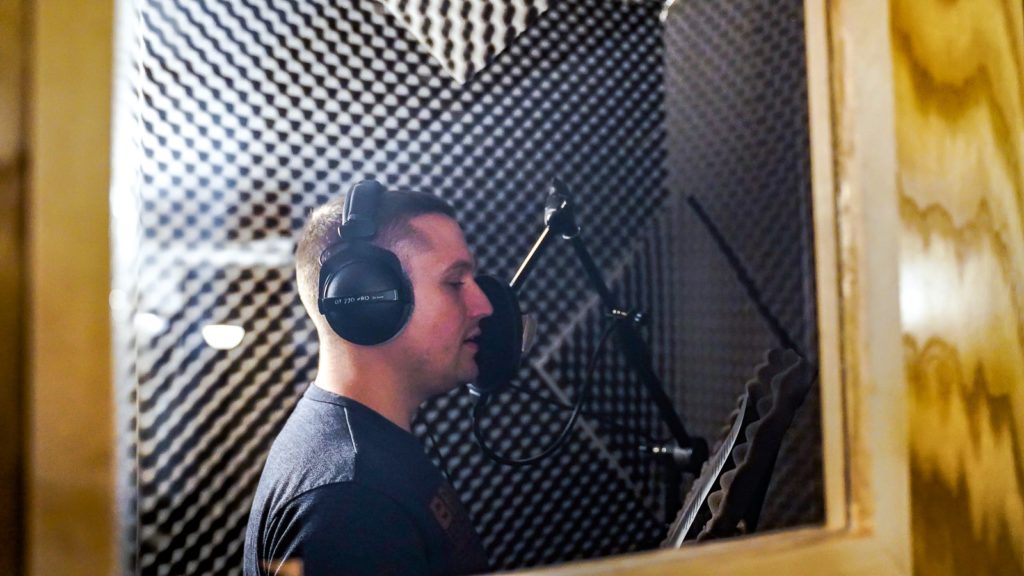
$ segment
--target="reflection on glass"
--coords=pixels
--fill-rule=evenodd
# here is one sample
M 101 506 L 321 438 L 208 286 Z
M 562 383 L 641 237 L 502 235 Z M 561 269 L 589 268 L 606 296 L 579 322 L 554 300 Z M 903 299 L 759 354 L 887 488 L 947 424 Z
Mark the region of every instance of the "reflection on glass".
M 213 348 L 220 350 L 228 350 L 237 347 L 241 342 L 245 334 L 244 328 L 240 326 L 225 324 L 210 324 L 203 327 L 201 331 L 204 341 Z

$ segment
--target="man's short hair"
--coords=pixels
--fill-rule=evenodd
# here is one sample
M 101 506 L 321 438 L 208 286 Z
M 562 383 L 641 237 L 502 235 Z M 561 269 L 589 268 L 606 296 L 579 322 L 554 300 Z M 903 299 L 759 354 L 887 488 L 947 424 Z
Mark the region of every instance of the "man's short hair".
M 297 238 L 295 261 L 297 286 L 300 298 L 307 312 L 319 330 L 326 328 L 326 323 L 319 313 L 317 304 L 321 254 L 330 246 L 340 241 L 338 230 L 343 220 L 345 199 L 349 193 L 345 192 L 314 210 Z M 381 195 L 376 215 L 377 233 L 371 243 L 392 251 L 398 243 L 413 238 L 417 233 L 409 221 L 418 216 L 429 214 L 440 214 L 456 220 L 454 208 L 446 201 L 430 193 L 402 189 L 384 191 Z

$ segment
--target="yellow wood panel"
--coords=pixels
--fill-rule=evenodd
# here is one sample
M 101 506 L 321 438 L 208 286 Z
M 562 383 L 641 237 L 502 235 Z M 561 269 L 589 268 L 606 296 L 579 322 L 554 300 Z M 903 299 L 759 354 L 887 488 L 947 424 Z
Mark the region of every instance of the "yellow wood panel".
M 113 1 L 37 0 L 32 4 L 33 46 L 31 59 L 30 176 L 28 232 L 30 293 L 29 297 L 28 480 L 28 573 L 42 575 L 105 575 L 115 573 L 114 425 L 108 297 L 110 278 L 108 198 L 112 67 Z
M 22 553 L 21 526 L 22 449 L 23 335 L 23 266 L 24 258 L 23 213 L 25 148 L 23 122 L 25 103 L 24 55 L 26 44 L 24 5 L 18 0 L 8 0 L 0 3 L 0 519 L 0 574 L 19 574 Z
M 898 253 L 891 248 L 898 243 L 898 206 L 896 202 L 894 108 L 887 3 L 853 0 L 829 2 L 833 123 L 833 157 L 836 165 L 835 186 L 839 240 L 838 258 L 842 314 L 839 326 L 819 325 L 822 333 L 838 331 L 841 343 L 846 433 L 845 454 L 828 451 L 825 459 L 844 457 L 849 487 L 849 525 L 852 530 L 871 535 L 890 553 L 900 574 L 910 572 L 908 489 L 905 410 L 898 302 Z M 829 261 L 818 259 L 816 266 L 829 266 Z
M 793 575 L 876 576 L 891 574 L 906 574 L 895 567 L 896 561 L 872 538 L 854 536 L 846 532 L 810 528 L 739 539 L 718 541 L 679 550 L 669 550 L 613 557 L 608 559 L 578 563 L 560 568 L 536 571 L 530 574 L 547 574 L 553 576 L 607 576 L 628 574 L 634 576 L 726 574 L 733 576 Z
M 900 247 L 900 302 L 911 422 L 911 500 L 915 572 L 922 574 L 1024 574 L 1024 167 L 1024 22 L 1020 0 L 923 1 L 896 0 L 891 4 L 901 230 Z

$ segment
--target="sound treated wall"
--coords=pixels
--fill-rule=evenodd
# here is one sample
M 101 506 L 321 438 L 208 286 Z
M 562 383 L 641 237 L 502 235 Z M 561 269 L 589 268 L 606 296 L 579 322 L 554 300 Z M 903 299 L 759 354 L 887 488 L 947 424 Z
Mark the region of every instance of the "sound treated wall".
M 743 0 L 736 2 L 676 2 L 668 12 L 665 24 L 668 185 L 674 198 L 678 250 L 677 283 L 676 357 L 679 398 L 697 434 L 714 439 L 767 350 L 782 346 L 707 230 L 683 199 L 695 198 L 713 220 L 744 267 L 771 314 L 811 362 L 817 362 L 818 345 L 811 208 L 807 86 L 803 4 L 797 1 L 769 2 Z M 765 529 L 820 522 L 824 519 L 819 391 L 815 385 L 797 414 L 782 447 L 759 527 Z
M 678 3 L 661 23 L 662 3 L 591 0 L 555 3 L 488 65 L 459 86 L 383 7 L 372 0 L 210 3 L 138 0 L 134 14 L 138 40 L 129 44 L 131 65 L 123 67 L 136 96 L 119 102 L 134 114 L 137 155 L 116 160 L 136 176 L 115 191 L 115 314 L 122 473 L 122 558 L 128 572 L 142 574 L 237 573 L 250 500 L 272 439 L 315 372 L 316 337 L 295 295 L 291 259 L 293 235 L 311 209 L 365 176 L 433 192 L 453 202 L 483 270 L 508 278 L 542 227 L 542 203 L 549 179 L 560 176 L 576 192 L 586 240 L 622 303 L 653 313 L 648 335 L 658 371 L 696 433 L 712 437 L 770 339 L 703 234 L 682 209 L 681 194 L 697 192 L 735 240 L 781 318 L 812 355 L 816 345 L 808 209 L 806 106 L 800 2 L 717 11 L 708 3 Z M 465 502 L 496 568 L 518 568 L 653 547 L 664 534 L 663 478 L 637 446 L 665 434 L 652 405 L 619 356 L 607 353 L 595 376 L 590 409 L 615 420 L 587 418 L 561 453 L 537 466 L 513 471 L 488 462 L 471 439 L 471 396 L 459 390 L 427 404 L 415 426 L 417 432 Z M 540 318 L 540 339 L 518 382 L 548 399 L 571 397 L 602 329 L 601 311 L 569 249 L 556 244 L 530 279 L 522 303 Z M 776 507 L 764 523 L 777 527 L 820 519 L 820 457 L 813 406 L 781 460 L 776 483 L 790 490 L 769 503 L 800 493 L 800 507 Z M 500 397 L 486 424 L 497 449 L 522 456 L 554 438 L 566 415 L 513 390 Z M 247 332 L 238 348 L 218 351 L 203 342 L 202 327 L 214 323 L 240 324 Z M 702 52 L 724 38 L 738 51 L 717 59 Z M 753 108 L 748 123 L 730 125 L 724 119 Z M 728 77 L 714 84 L 715 69 Z

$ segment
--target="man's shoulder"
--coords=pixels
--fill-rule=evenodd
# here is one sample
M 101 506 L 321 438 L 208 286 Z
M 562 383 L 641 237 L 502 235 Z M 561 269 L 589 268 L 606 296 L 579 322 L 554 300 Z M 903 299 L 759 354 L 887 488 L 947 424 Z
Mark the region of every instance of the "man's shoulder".
M 412 568 L 395 572 L 403 574 L 471 573 L 486 569 L 486 559 L 469 522 L 450 487 L 424 453 L 417 438 L 366 407 L 354 401 L 314 390 L 301 400 L 272 447 L 253 505 L 246 541 L 246 567 L 250 571 L 259 566 L 258 558 L 280 561 L 303 555 L 306 563 L 322 561 L 321 552 L 332 559 L 344 559 L 352 565 L 373 565 L 395 553 L 392 544 L 400 537 L 403 559 L 398 565 Z M 377 544 L 388 543 L 387 552 L 379 549 Z
M 288 480 L 293 484 L 293 495 L 314 489 L 322 485 L 349 481 L 353 479 L 357 452 L 356 441 L 353 435 L 349 415 L 345 407 L 325 405 L 304 397 L 299 402 L 276 438 L 268 455 L 263 474 L 265 481 Z
M 356 480 L 322 485 L 297 495 L 284 502 L 264 521 L 251 524 L 245 550 L 247 574 L 262 574 L 258 566 L 277 566 L 284 562 L 302 563 L 311 573 L 390 574 L 412 575 L 477 573 L 487 570 L 487 559 L 469 522 L 448 485 L 444 483 L 430 501 L 424 502 L 409 494 L 400 495 L 385 486 L 376 486 Z
M 432 491 L 441 480 L 440 475 L 426 457 L 419 442 L 412 435 L 365 406 L 353 400 L 332 394 L 312 386 L 297 405 L 275 440 L 265 463 L 257 498 L 269 498 L 278 504 L 322 486 L 353 482 L 362 484 L 382 493 L 400 496 L 409 492 Z
M 266 459 L 253 501 L 247 528 L 245 554 L 246 575 L 264 573 L 256 558 L 283 558 L 290 555 L 289 547 L 295 545 L 298 534 L 291 533 L 301 525 L 300 515 L 305 511 L 309 500 L 318 496 L 324 488 L 349 484 L 354 477 L 356 449 L 344 409 L 320 404 L 309 399 L 307 394 L 296 405 L 285 424 L 276 437 Z

